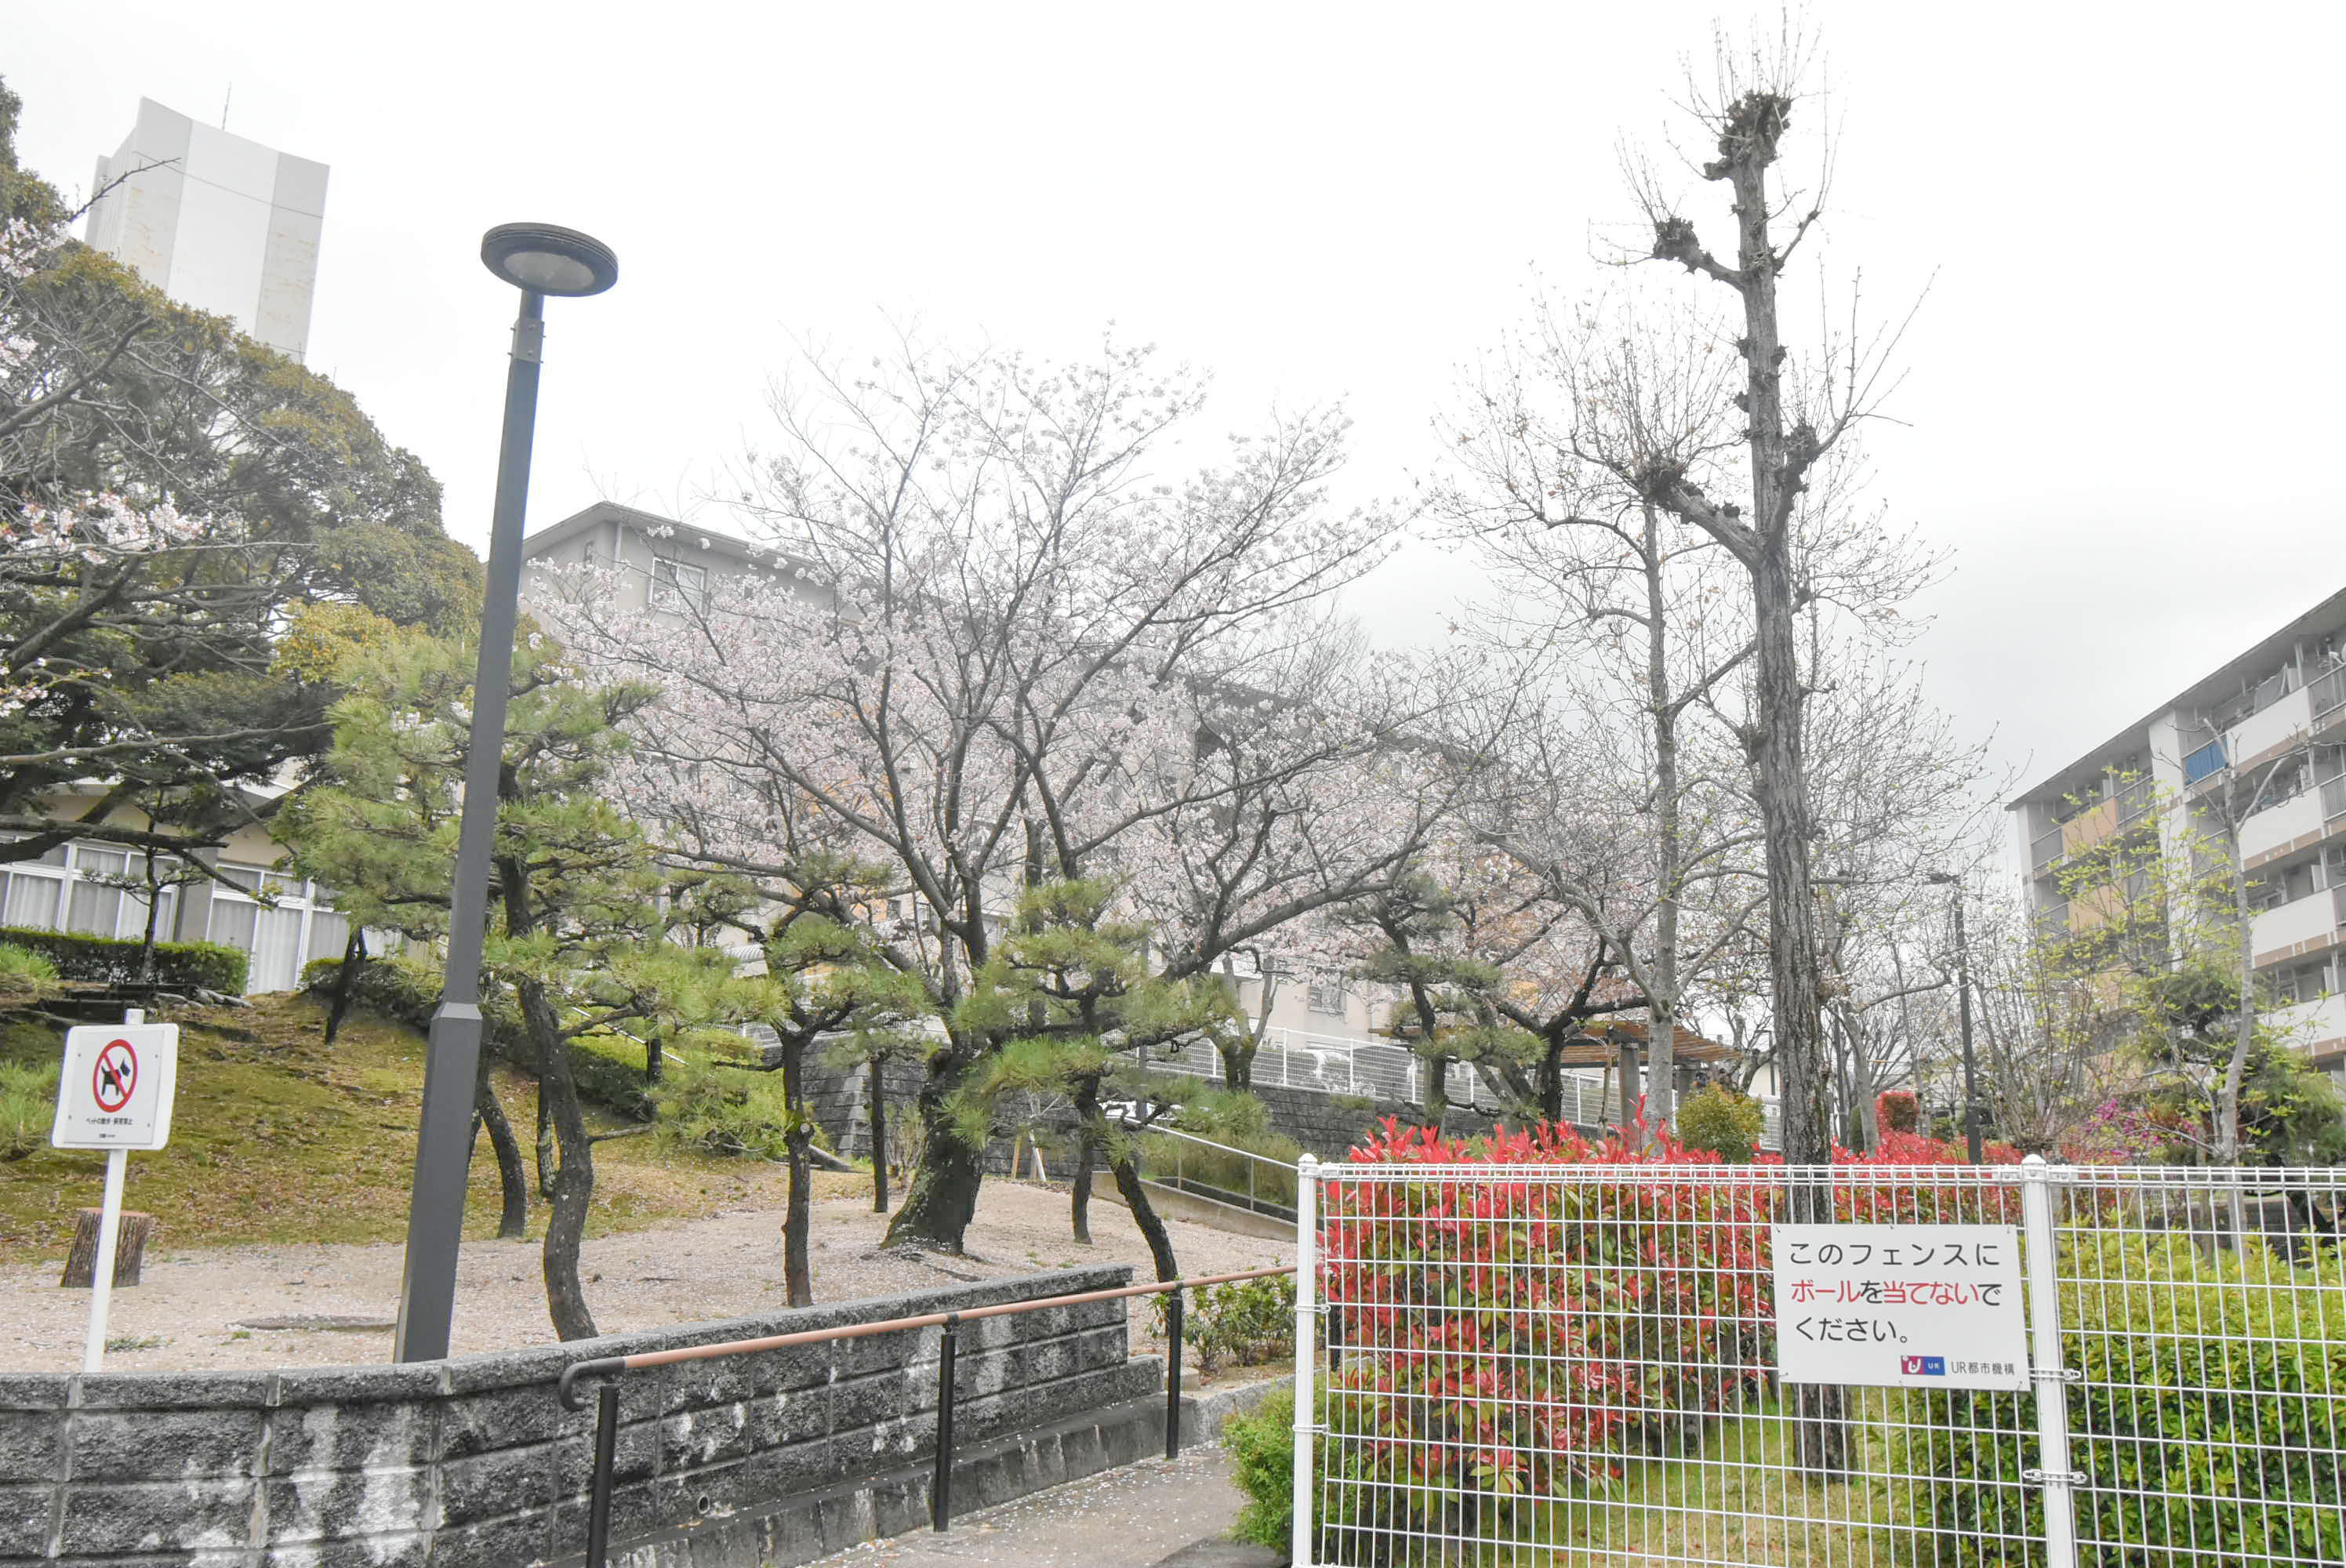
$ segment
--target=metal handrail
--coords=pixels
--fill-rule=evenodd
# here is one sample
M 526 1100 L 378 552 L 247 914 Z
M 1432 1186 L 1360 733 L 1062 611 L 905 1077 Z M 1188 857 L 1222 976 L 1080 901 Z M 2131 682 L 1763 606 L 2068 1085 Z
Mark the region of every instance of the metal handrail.
M 597 1378 L 595 1456 L 589 1502 L 586 1568 L 605 1568 L 608 1561 L 608 1532 L 619 1408 L 617 1377 L 626 1371 L 940 1326 L 937 1440 L 931 1502 L 933 1529 L 944 1532 L 949 1524 L 954 1369 L 958 1326 L 964 1321 L 1168 1292 L 1166 1457 L 1177 1458 L 1185 1289 L 1295 1274 L 1291 1265 L 1083 1292 L 704 1345 L 581 1360 L 564 1369 L 556 1382 L 557 1398 L 566 1410 L 586 1409 L 580 1380 Z

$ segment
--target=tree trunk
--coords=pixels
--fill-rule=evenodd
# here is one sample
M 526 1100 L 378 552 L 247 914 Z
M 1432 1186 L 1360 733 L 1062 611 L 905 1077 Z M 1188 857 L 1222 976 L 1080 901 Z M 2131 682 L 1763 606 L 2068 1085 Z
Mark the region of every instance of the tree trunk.
M 476 1088 L 476 1125 L 487 1129 L 499 1177 L 502 1207 L 497 1238 L 513 1239 L 525 1236 L 528 1204 L 528 1183 L 517 1141 L 492 1084 L 489 1060 L 484 1052 Z
M 1092 1194 L 1096 1156 L 1095 1142 L 1086 1132 L 1079 1135 L 1077 1161 L 1072 1182 L 1071 1217 L 1073 1237 L 1076 1243 L 1087 1246 L 1094 1244 L 1087 1219 Z
M 154 867 L 155 852 L 150 849 L 145 854 L 146 887 L 146 913 L 138 968 L 138 978 L 141 983 L 152 983 L 156 978 L 158 926 L 159 918 L 159 888 L 157 884 Z
M 812 1130 L 803 1102 L 803 1057 L 807 1041 L 786 1033 L 782 1039 L 782 1071 L 786 1110 L 790 1118 L 786 1136 L 788 1176 L 786 1208 L 783 1227 L 787 1305 L 796 1308 L 813 1304 L 809 1260 L 809 1229 L 811 1222 L 811 1147 Z
M 867 1064 L 869 1105 L 868 1111 L 873 1177 L 873 1213 L 884 1215 L 888 1212 L 890 1202 L 886 1115 L 884 1105 L 884 1060 L 875 1054 Z
M 970 1147 L 958 1134 L 950 1102 L 969 1065 L 969 1046 L 957 1041 L 933 1059 L 916 1105 L 923 1133 L 923 1154 L 905 1196 L 886 1230 L 887 1245 L 909 1242 L 960 1252 L 983 1180 L 983 1149 Z
M 646 1081 L 648 1085 L 657 1085 L 663 1081 L 663 1047 L 658 1028 L 653 1027 L 647 1030 L 645 1040 L 646 1060 Z
M 1678 948 L 1682 874 L 1681 813 L 1678 719 L 1679 708 L 1670 691 L 1666 628 L 1668 625 L 1663 580 L 1664 556 L 1657 508 L 1649 502 L 1644 505 L 1643 562 L 1647 582 L 1647 680 L 1656 752 L 1657 867 L 1656 951 L 1648 992 L 1649 1013 L 1647 1119 L 1650 1129 L 1667 1128 L 1675 1118 L 1675 1037 L 1678 996 Z
M 809 1257 L 809 1233 L 811 1223 L 811 1131 L 803 1123 L 794 1123 L 785 1140 L 788 1153 L 788 1189 L 783 1230 L 787 1304 L 793 1308 L 811 1306 L 813 1301 Z
M 1112 1170 L 1118 1189 L 1149 1247 L 1158 1280 L 1169 1280 L 1180 1277 L 1167 1228 L 1150 1203 L 1127 1144 L 1112 1159 Z
M 2220 1082 L 2216 1104 L 2214 1153 L 2218 1165 L 2231 1165 L 2239 1162 L 2240 1144 L 2239 1104 L 2246 1066 L 2251 1050 L 2257 1013 L 2253 920 L 2245 860 L 2239 850 L 2238 773 L 2228 785 L 2228 828 L 2230 832 L 2234 908 L 2239 947 L 2239 995 L 2233 1044 Z
M 114 1288 L 136 1287 L 140 1281 L 144 1248 L 155 1227 L 154 1215 L 132 1211 L 119 1212 L 112 1282 Z M 66 1288 L 89 1288 L 94 1287 L 96 1258 L 101 1236 L 103 1211 L 95 1207 L 77 1210 L 76 1227 L 59 1287 Z
M 1621 1088 L 1619 1125 L 1626 1127 L 1638 1124 L 1642 1115 L 1640 1105 L 1641 1092 L 1638 1058 L 1635 1043 L 1625 1038 L 1616 1046 Z
M 324 1032 L 324 1044 L 332 1045 L 354 994 L 357 976 L 368 959 L 363 929 L 354 925 L 349 934 L 342 962 L 336 971 Z
M 1561 1059 L 1564 1048 L 1561 1035 L 1552 1031 L 1546 1040 L 1537 1072 L 1537 1084 L 1540 1110 L 1543 1120 L 1552 1128 L 1564 1123 L 1562 1086 L 1563 1072 Z
M 524 978 L 517 986 L 522 1012 L 540 1059 L 539 1096 L 559 1153 L 559 1166 L 554 1174 L 549 1218 L 543 1247 L 543 1270 L 550 1318 L 559 1339 L 565 1341 L 593 1337 L 598 1332 L 583 1293 L 579 1272 L 579 1252 L 593 1192 L 592 1143 L 562 1037 L 557 1015 L 540 982 Z
M 556 1138 L 546 1080 L 549 1069 L 541 1054 L 536 1106 L 535 1161 L 540 1196 L 543 1200 L 552 1201 L 556 1177 Z

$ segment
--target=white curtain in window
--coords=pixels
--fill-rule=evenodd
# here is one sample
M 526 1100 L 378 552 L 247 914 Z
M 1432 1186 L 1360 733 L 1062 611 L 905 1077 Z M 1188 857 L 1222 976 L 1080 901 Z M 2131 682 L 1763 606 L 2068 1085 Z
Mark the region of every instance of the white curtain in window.
M 121 889 L 85 881 L 75 884 L 66 928 L 72 932 L 110 938 L 117 934 L 124 896 Z
M 5 900 L 0 901 L 0 924 L 51 930 L 56 927 L 61 891 L 64 886 L 63 879 L 19 873 L 0 877 L 0 887 L 5 887 Z
M 312 913 L 304 963 L 322 958 L 339 959 L 343 955 L 349 937 L 349 922 L 345 916 L 327 911 L 318 911 Z

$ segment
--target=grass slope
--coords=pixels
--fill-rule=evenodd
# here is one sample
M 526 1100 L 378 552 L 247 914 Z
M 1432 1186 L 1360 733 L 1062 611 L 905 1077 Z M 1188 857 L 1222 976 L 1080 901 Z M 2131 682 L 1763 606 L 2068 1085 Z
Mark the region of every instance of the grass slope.
M 403 1026 L 354 1012 L 331 1049 L 322 1044 L 323 1006 L 305 997 L 256 997 L 253 1009 L 195 1009 L 167 1015 L 182 1025 L 177 1104 L 169 1147 L 128 1157 L 126 1207 L 158 1216 L 157 1251 L 258 1242 L 384 1242 L 403 1239 L 422 1083 L 423 1039 Z M 674 1154 L 647 1135 L 599 1144 L 590 1236 L 644 1227 L 661 1220 L 781 1202 L 781 1167 L 760 1162 Z M 78 1209 L 100 1202 L 105 1156 L 50 1149 L 44 1139 L 27 1156 L 0 1163 L 0 1262 L 63 1261 Z M 466 1236 L 494 1237 L 499 1205 L 495 1166 L 484 1135 L 472 1163 Z M 56 1062 L 63 1033 L 46 1024 L 17 1022 L 0 1030 L 0 1062 Z M 535 1119 L 532 1081 L 500 1068 L 496 1086 L 528 1159 Z M 531 1236 L 541 1236 L 546 1212 L 533 1194 Z M 599 1117 L 597 1130 L 617 1130 L 621 1124 Z

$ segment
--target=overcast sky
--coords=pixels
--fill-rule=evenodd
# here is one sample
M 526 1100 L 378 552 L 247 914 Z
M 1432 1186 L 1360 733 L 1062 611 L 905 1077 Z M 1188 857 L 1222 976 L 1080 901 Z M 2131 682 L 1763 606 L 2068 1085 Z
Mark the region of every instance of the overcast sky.
M 1399 494 L 1438 460 L 1430 425 L 1467 362 L 1522 319 L 1535 268 L 1566 291 L 1596 280 L 1591 250 L 1628 227 L 1616 140 L 1663 148 L 1684 57 L 1708 58 L 1713 5 L 339 5 L 111 3 L 6 8 L 0 71 L 23 97 L 25 161 L 74 193 L 129 130 L 140 96 L 332 167 L 310 356 L 444 481 L 450 531 L 484 544 L 512 295 L 479 267 L 478 235 L 496 221 L 545 218 L 611 242 L 624 270 L 612 294 L 552 305 L 530 523 L 539 527 L 600 496 L 689 514 L 766 424 L 764 389 L 802 336 L 869 352 L 903 319 L 955 340 L 1079 354 L 1107 326 L 1217 372 L 1217 416 L 1235 429 L 1270 405 L 1344 401 L 1356 419 L 1355 492 Z M 1928 695 L 2031 783 L 2346 581 L 2341 465 L 2341 231 L 2335 83 L 2346 5 L 1882 5 L 1810 6 L 1828 59 L 1841 161 L 1825 256 L 1887 312 L 1930 289 L 1902 355 L 1909 375 L 1870 444 L 1878 498 L 1954 558 L 1925 605 Z M 1384 570 L 1352 603 L 1393 636 L 1430 635 L 1465 575 L 1425 549 Z M 1796 123 L 1793 158 L 1813 157 L 1815 117 Z

